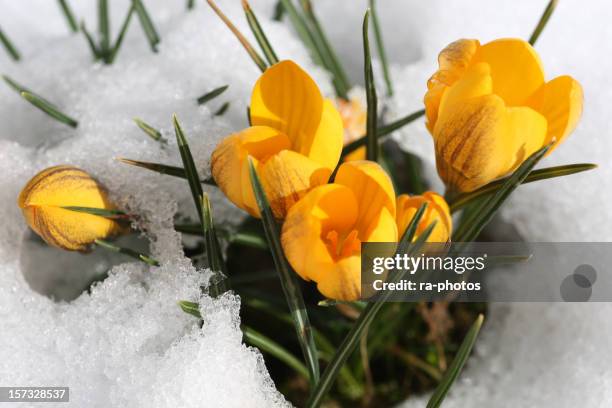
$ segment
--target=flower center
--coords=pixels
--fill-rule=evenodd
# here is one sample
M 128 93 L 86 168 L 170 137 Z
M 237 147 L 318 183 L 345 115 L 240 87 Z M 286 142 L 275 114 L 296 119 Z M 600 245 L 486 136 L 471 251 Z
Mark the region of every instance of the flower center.
M 360 252 L 361 246 L 361 242 L 358 236 L 358 231 L 354 229 L 347 234 L 340 235 L 336 230 L 329 231 L 325 237 L 327 242 L 326 244 L 328 249 L 333 256 L 337 258 L 344 258 Z

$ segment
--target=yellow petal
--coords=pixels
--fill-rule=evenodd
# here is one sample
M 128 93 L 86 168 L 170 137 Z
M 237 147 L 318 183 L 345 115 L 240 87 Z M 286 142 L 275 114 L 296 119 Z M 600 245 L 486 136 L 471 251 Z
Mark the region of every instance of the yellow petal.
M 443 197 L 434 192 L 426 192 L 422 195 L 414 196 L 409 196 L 405 194 L 398 196 L 397 201 L 397 215 L 398 237 L 402 237 L 408 225 L 422 204 L 427 203 L 427 208 L 417 228 L 415 238 L 423 232 L 433 221 L 437 221 L 436 225 L 427 241 L 430 242 L 447 242 L 450 238 L 452 231 L 452 220 L 449 207 Z
M 119 232 L 123 229 L 118 222 L 104 217 L 68 210 L 61 208 L 70 206 L 95 208 L 108 210 L 115 209 L 108 199 L 105 191 L 89 174 L 73 166 L 56 166 L 44 170 L 31 179 L 21 192 L 18 203 L 29 226 L 49 244 L 63 249 L 85 251 L 94 240 L 104 238 Z
M 378 226 L 383 209 L 386 209 L 393 219 L 395 218 L 395 195 L 393 186 L 389 177 L 383 169 L 377 163 L 369 161 L 353 161 L 343 163 L 339 169 L 334 182 L 349 187 L 353 192 L 359 204 L 359 213 L 357 223 L 357 227 L 359 231 L 359 238 L 363 241 L 369 240 L 370 235 L 375 231 Z
M 361 260 L 360 256 L 352 256 L 340 260 L 335 266 L 333 273 L 326 274 L 322 279 L 317 282 L 317 290 L 327 298 L 343 301 L 355 301 L 360 299 L 361 295 Z
M 548 129 L 544 145 L 555 139 L 557 140 L 555 147 L 565 139 L 575 128 L 582 113 L 583 103 L 583 93 L 581 85 L 574 79 L 569 76 L 560 76 L 545 84 L 533 95 L 528 104 L 531 107 L 542 114 L 547 119 L 548 125 Z
M 508 106 L 518 106 L 523 105 L 533 93 L 541 87 L 544 82 L 544 71 L 539 56 L 529 43 L 520 39 L 499 39 L 481 46 L 473 58 L 473 63 L 484 62 L 489 64 L 493 81 L 493 92 L 503 98 Z
M 259 165 L 258 172 L 275 217 L 280 219 L 285 218 L 288 210 L 309 191 L 314 187 L 327 183 L 331 174 L 331 170 L 300 154 L 289 150 L 283 150 Z
M 515 169 L 532 154 L 544 145 L 547 133 L 547 122 L 544 116 L 529 107 L 507 107 L 508 123 L 507 131 L 511 133 L 507 136 L 513 145 L 512 151 L 516 152 L 515 162 L 511 164 L 509 168 L 502 170 L 502 175 Z
M 455 109 L 467 99 L 488 95 L 492 93 L 493 89 L 492 79 L 490 73 L 490 67 L 484 63 L 473 64 L 465 73 L 464 76 L 447 89 L 440 102 L 439 112 L 439 116 L 442 117 Z
M 514 163 L 516 155 L 513 142 L 509 138 L 507 112 L 506 107 L 502 99 L 495 95 L 487 95 L 466 100 L 452 108 L 445 111 L 436 124 L 434 138 L 436 154 L 436 163 L 439 175 L 445 183 L 451 190 L 462 191 L 472 191 L 497 178 Z
M 476 40 L 461 39 L 450 44 L 441 51 L 438 57 L 439 69 L 427 82 L 428 90 L 424 98 L 426 110 L 427 126 L 430 131 L 433 131 L 438 115 L 439 106 L 442 96 L 447 88 L 463 75 L 464 71 L 468 68 L 473 57 L 481 44 Z
M 297 65 L 291 61 L 281 61 L 266 70 L 259 79 L 254 87 L 251 99 L 250 114 L 252 124 L 268 126 L 276 129 L 287 135 L 291 141 L 293 150 L 317 161 L 332 170 L 338 162 L 342 146 L 343 131 L 341 117 L 331 101 L 324 100 L 319 89 L 310 76 Z
M 253 193 L 250 180 L 248 161 L 248 156 L 252 157 L 257 167 L 258 163 L 267 160 L 272 156 L 283 150 L 290 148 L 290 142 L 287 136 L 275 129 L 263 126 L 254 126 L 229 136 L 222 140 L 213 153 L 211 159 L 211 173 L 216 183 L 226 196 L 236 205 L 254 216 L 259 216 L 259 211 Z
M 336 184 L 327 184 L 313 189 L 290 209 L 282 227 L 281 242 L 288 260 L 295 271 L 305 280 L 321 281 L 326 276 L 335 276 L 336 266 L 336 257 L 331 253 L 326 236 L 331 231 L 349 231 L 353 226 L 358 216 L 358 207 L 356 199 L 353 193 L 349 188 Z

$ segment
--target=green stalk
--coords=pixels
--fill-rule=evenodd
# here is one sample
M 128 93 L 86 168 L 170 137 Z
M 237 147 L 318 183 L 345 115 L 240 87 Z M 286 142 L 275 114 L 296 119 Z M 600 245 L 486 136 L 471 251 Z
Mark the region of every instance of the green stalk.
M 95 42 L 92 35 L 91 34 L 86 27 L 86 25 L 84 21 L 82 21 L 80 26 L 81 32 L 82 32 L 93 55 L 95 60 L 99 60 L 102 56 L 101 52 Z
M 369 0 L 369 4 L 371 15 L 376 44 L 377 44 L 379 59 L 380 57 L 384 77 L 387 88 L 387 95 L 392 97 L 393 93 L 393 89 L 392 82 L 389 70 L 387 57 L 385 49 L 381 30 L 375 6 L 375 0 Z
M 453 361 L 448 369 L 445 373 L 442 379 L 428 403 L 426 408 L 438 408 L 442 403 L 452 385 L 460 373 L 468 358 L 477 338 L 483 322 L 484 321 L 484 317 L 481 313 L 472 325 L 461 345 Z
M 184 168 L 157 163 L 140 161 L 130 159 L 122 158 L 117 158 L 117 160 L 123 163 L 138 167 L 144 168 L 158 173 L 184 179 L 187 178 Z M 209 185 L 216 185 L 213 179 L 205 179 L 200 181 L 201 183 Z
M 58 0 L 58 2 L 68 24 L 69 28 L 72 32 L 77 32 L 78 30 L 78 25 L 73 13 L 67 2 L 67 0 Z
M 388 135 L 398 129 L 410 123 L 424 115 L 425 111 L 421 110 L 416 112 L 415 112 L 388 124 L 384 126 L 379 127 L 376 132 L 378 138 L 380 139 Z M 350 153 L 367 144 L 367 138 L 364 134 L 364 136 L 344 146 L 342 153 L 343 157 Z
M 532 46 L 535 45 L 536 42 L 546 26 L 556 7 L 559 0 L 550 0 L 541 17 L 538 23 L 530 37 L 528 41 Z
M 196 100 L 199 105 L 202 105 L 220 95 L 228 89 L 229 85 L 226 85 L 216 88 L 200 97 Z
M 119 33 L 117 38 L 108 58 L 108 64 L 113 63 L 116 57 L 121 46 L 126 33 L 130 23 L 132 16 L 134 12 L 134 7 L 130 6 L 127 14 L 122 24 L 121 29 Z
M 204 236 L 208 267 L 215 274 L 210 278 L 209 287 L 209 292 L 211 296 L 216 297 L 224 293 L 228 290 L 227 274 L 227 270 L 217 236 L 213 220 L 212 209 L 208 194 L 204 194 L 201 198 L 202 216 L 202 223 L 201 227 Z
M 195 0 L 187 0 L 187 8 L 188 10 L 192 10 L 194 8 L 195 4 Z
M 202 225 L 204 224 L 203 211 L 201 199 L 204 195 L 198 174 L 187 140 L 175 114 L 173 116 L 173 123 L 176 135 L 177 143 L 185 171 L 185 173 L 194 201 L 198 216 Z
M 279 62 L 278 58 L 264 32 L 255 14 L 246 0 L 242 0 L 242 6 L 244 10 L 247 20 L 252 32 L 256 39 L 269 64 L 273 65 Z
M 3 45 L 8 54 L 9 54 L 14 61 L 19 61 L 21 57 L 19 53 L 16 48 L 9 39 L 3 32 L 0 28 L 0 41 Z
M 151 138 L 155 141 L 163 143 L 168 143 L 163 137 L 160 131 L 156 129 L 139 118 L 133 118 L 133 120 L 140 129 Z
M 127 248 L 120 247 L 109 242 L 101 239 L 97 239 L 93 242 L 97 245 L 113 252 L 121 253 L 141 261 L 151 266 L 160 266 L 158 261 L 146 255 L 140 253 L 131 249 Z
M 21 92 L 21 96 L 30 103 L 54 119 L 62 123 L 74 128 L 78 127 L 78 122 L 74 119 L 60 111 L 57 107 L 43 98 L 37 95 L 25 91 Z
M 325 61 L 321 50 L 317 46 L 312 34 L 308 28 L 302 15 L 298 11 L 291 0 L 280 0 L 282 7 L 287 13 L 291 23 L 301 40 L 309 51 L 312 58 L 315 63 L 316 64 L 324 67 L 331 71 L 330 67 Z
M 60 208 L 76 212 L 84 213 L 103 217 L 111 219 L 128 219 L 131 217 L 122 211 L 118 210 L 112 210 L 96 208 L 89 207 L 73 206 L 64 206 Z
M 230 102 L 225 102 L 216 112 L 215 110 L 214 116 L 222 116 L 228 109 L 230 105 Z
M 363 37 L 364 59 L 364 72 L 367 101 L 367 108 L 366 159 L 372 161 L 377 161 L 379 147 L 377 133 L 377 98 L 375 86 L 371 59 L 368 30 L 370 11 L 367 10 L 363 22 Z
M 307 405 L 308 408 L 316 408 L 320 406 L 326 394 L 335 381 L 339 371 L 356 347 L 365 331 L 374 319 L 381 308 L 390 297 L 393 292 L 387 291 L 381 294 L 380 298 L 367 304 L 352 328 L 343 341 L 325 370 L 320 380 L 310 395 Z M 397 254 L 402 254 L 406 252 L 412 241 L 415 235 L 417 227 L 423 216 L 426 208 L 426 203 L 418 209 L 402 237 L 398 246 Z M 430 225 L 417 239 L 412 246 L 407 255 L 411 255 L 420 249 L 430 235 L 436 223 Z M 398 279 L 402 277 L 398 272 Z
M 252 187 L 261 215 L 263 225 L 268 242 L 281 283 L 292 317 L 297 336 L 308 368 L 311 385 L 317 384 L 319 380 L 319 372 L 318 351 L 315 344 L 312 329 L 296 273 L 291 268 L 284 255 L 280 240 L 278 226 L 252 161 L 249 157 L 249 169 Z
M 597 164 L 583 163 L 578 164 L 566 165 L 545 168 L 531 171 L 522 183 L 525 184 L 537 181 L 570 175 L 586 171 L 597 168 Z M 495 193 L 508 179 L 508 177 L 494 181 L 474 191 L 460 195 L 450 204 L 451 212 L 455 212 L 462 208 L 469 205 L 479 198 L 485 196 Z
M 106 60 L 109 56 L 110 50 L 110 26 L 108 4 L 108 0 L 98 0 L 98 29 L 100 37 L 100 50 Z

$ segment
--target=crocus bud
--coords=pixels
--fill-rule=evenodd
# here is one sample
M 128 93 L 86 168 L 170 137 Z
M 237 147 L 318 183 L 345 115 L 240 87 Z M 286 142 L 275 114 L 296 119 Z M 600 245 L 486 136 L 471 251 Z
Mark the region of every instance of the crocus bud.
M 541 62 L 534 48 L 522 39 L 499 39 L 483 45 L 476 40 L 460 40 L 450 44 L 439 54 L 439 69 L 428 81 L 428 90 L 424 98 L 428 128 L 434 139 L 438 173 L 451 191 L 460 192 L 472 191 L 513 171 L 534 152 L 554 141 L 553 148 L 563 141 L 574 129 L 581 115 L 583 95 L 580 83 L 568 76 L 560 76 L 546 83 Z
M 121 231 L 122 227 L 117 221 L 101 216 L 70 210 L 63 207 L 83 207 L 110 210 L 115 208 L 109 201 L 103 187 L 86 172 L 73 166 L 62 165 L 48 168 L 40 172 L 29 181 L 23 189 L 19 196 L 18 203 L 29 226 L 50 245 L 67 250 L 78 251 L 86 251 L 90 245 L 97 239 L 102 239 Z
M 397 197 L 396 210 L 396 220 L 399 238 L 402 237 L 407 227 L 420 207 L 427 202 L 427 208 L 417 227 L 415 239 L 432 223 L 436 220 L 436 225 L 426 242 L 446 242 L 450 239 L 452 231 L 452 219 L 450 213 L 449 207 L 443 197 L 436 193 L 428 191 L 421 195 L 410 196 L 405 193 Z

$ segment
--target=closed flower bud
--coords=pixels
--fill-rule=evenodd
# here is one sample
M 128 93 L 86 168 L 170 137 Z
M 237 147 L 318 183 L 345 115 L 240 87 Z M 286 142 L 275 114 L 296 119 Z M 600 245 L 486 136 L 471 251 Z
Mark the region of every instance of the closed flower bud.
M 78 168 L 66 165 L 49 167 L 40 172 L 29 181 L 23 189 L 18 198 L 18 203 L 29 226 L 50 245 L 67 250 L 78 251 L 86 251 L 90 245 L 97 239 L 101 239 L 120 232 L 122 227 L 117 221 L 97 215 L 70 210 L 64 207 L 83 207 L 110 210 L 115 208 L 108 200 L 105 190 L 89 174 Z
M 580 83 L 568 76 L 560 76 L 546 83 L 542 64 L 531 44 L 519 39 L 500 39 L 483 45 L 476 40 L 460 40 L 450 44 L 439 54 L 439 69 L 428 81 L 428 90 L 424 98 L 428 128 L 434 139 L 438 173 L 451 191 L 466 192 L 472 191 L 513 171 L 534 152 L 554 141 L 553 149 L 573 131 L 581 115 L 583 95 Z
M 420 207 L 426 203 L 427 207 L 424 214 L 419 223 L 416 230 L 415 239 L 431 224 L 435 221 L 437 223 L 426 242 L 438 242 L 443 243 L 449 241 L 452 233 L 452 219 L 450 213 L 449 207 L 443 197 L 436 193 L 428 191 L 421 195 L 410 196 L 405 193 L 397 197 L 396 211 L 396 219 L 399 237 L 402 237 L 407 227 Z

